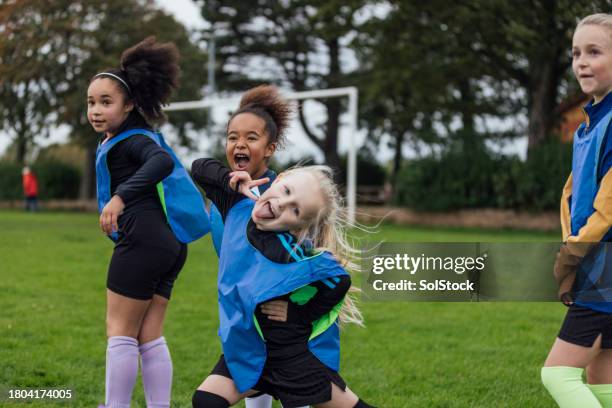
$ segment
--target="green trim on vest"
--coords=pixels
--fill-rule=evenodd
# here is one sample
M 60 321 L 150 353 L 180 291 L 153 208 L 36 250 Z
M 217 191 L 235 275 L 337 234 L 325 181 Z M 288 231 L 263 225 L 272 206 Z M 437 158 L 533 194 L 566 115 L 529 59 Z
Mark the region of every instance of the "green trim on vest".
M 160 200 L 163 210 L 166 216 L 166 218 L 168 218 L 167 209 L 166 207 L 165 196 L 162 182 L 158 182 L 156 186 L 157 190 Z
M 256 316 L 253 313 L 253 319 L 255 327 L 260 336 L 265 343 L 266 341 L 264 337 L 259 324 Z
M 312 286 L 308 285 L 294 291 L 290 296 L 290 300 L 294 303 L 299 305 L 303 305 L 307 303 L 317 293 L 317 289 Z
M 319 335 L 329 328 L 337 319 L 343 303 L 343 299 L 324 316 L 313 322 L 313 330 L 308 340 L 311 340 Z M 308 285 L 294 291 L 290 296 L 291 301 L 299 305 L 304 305 L 317 294 L 317 289 L 312 286 Z
M 344 301 L 343 299 L 327 313 L 312 323 L 312 332 L 309 338 L 309 341 L 323 333 L 337 320 Z M 294 291 L 290 296 L 291 301 L 299 305 L 304 305 L 317 293 L 317 289 L 309 284 Z M 256 316 L 254 313 L 253 317 L 255 328 L 264 342 L 265 340 Z
M 344 302 L 344 298 L 328 313 L 312 323 L 313 329 L 309 341 L 323 333 L 331 326 L 335 323 L 338 318 L 341 308 Z

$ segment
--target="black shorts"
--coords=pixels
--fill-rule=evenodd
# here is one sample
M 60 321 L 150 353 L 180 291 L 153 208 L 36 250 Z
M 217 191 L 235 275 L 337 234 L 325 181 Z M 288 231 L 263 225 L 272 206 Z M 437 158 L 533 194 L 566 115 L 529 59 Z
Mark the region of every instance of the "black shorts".
M 266 363 L 259 381 L 253 386 L 254 390 L 270 395 L 279 400 L 284 408 L 292 408 L 312 405 L 321 403 L 331 400 L 332 383 L 336 384 L 342 390 L 346 390 L 346 384 L 337 372 L 332 370 L 319 361 L 310 351 L 305 354 L 282 363 L 275 362 L 272 364 Z M 231 379 L 232 377 L 222 355 L 216 365 L 210 374 L 220 375 Z
M 115 246 L 108 270 L 107 285 L 108 289 L 121 295 L 140 300 L 149 300 L 156 294 L 169 299 L 174 282 L 185 262 L 187 254 L 187 245 L 178 241 L 166 221 L 165 214 L 159 210 L 146 210 L 121 217 L 119 221 L 119 239 Z
M 571 305 L 569 308 L 557 338 L 573 344 L 585 347 L 592 347 L 596 339 L 600 334 L 602 335 L 601 344 L 601 348 L 607 349 L 612 348 L 612 314 L 605 313 L 593 310 L 589 308 L 576 305 Z

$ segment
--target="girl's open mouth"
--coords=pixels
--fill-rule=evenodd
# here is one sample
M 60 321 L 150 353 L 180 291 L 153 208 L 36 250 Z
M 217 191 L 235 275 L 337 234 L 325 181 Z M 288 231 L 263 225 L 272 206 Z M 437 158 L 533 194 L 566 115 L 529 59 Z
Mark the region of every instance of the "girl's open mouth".
M 245 170 L 247 167 L 250 160 L 248 156 L 244 154 L 239 153 L 234 155 L 234 162 L 238 170 Z

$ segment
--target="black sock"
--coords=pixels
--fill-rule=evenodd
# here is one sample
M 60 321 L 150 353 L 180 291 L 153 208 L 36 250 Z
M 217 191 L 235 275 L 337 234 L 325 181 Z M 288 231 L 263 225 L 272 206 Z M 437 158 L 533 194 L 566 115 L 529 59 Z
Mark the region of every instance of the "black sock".
M 355 406 L 353 407 L 356 408 L 377 408 L 368 404 L 364 401 L 361 399 L 359 399 L 359 400 Z
M 192 400 L 192 408 L 228 408 L 230 405 L 228 401 L 224 398 L 216 394 L 205 391 L 200 390 L 196 390 L 193 395 Z

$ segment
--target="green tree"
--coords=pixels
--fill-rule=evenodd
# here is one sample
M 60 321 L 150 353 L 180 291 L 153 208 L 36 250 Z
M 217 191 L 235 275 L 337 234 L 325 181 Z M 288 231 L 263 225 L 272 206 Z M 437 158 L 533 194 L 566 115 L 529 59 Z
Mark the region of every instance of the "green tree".
M 528 115 L 527 133 L 530 149 L 543 143 L 551 136 L 558 119 L 555 111 L 561 97 L 566 96 L 561 93 L 571 65 L 571 38 L 578 19 L 594 12 L 611 12 L 612 2 L 608 0 L 524 0 L 512 2 L 504 0 L 462 0 L 450 6 L 440 1 L 428 3 L 437 19 L 459 35 L 467 32 L 469 40 L 462 49 L 477 63 L 488 67 L 491 75 L 498 80 L 505 81 L 509 90 L 521 89 L 524 94 L 523 102 L 518 107 Z
M 59 14 L 69 12 L 70 8 L 62 11 L 55 9 L 46 2 L 38 2 L 25 0 L 8 2 L 0 5 L 0 129 L 7 133 L 15 146 L 17 162 L 22 165 L 29 149 L 34 143 L 37 137 L 47 135 L 49 127 L 54 121 L 54 108 L 57 104 L 57 98 L 54 89 L 54 82 L 47 63 L 59 56 L 53 39 L 46 35 L 47 30 L 58 27 L 54 24 Z
M 198 1 L 201 6 L 203 17 L 215 27 L 219 64 L 219 79 L 224 89 L 243 89 L 250 85 L 263 82 L 283 83 L 296 91 L 325 88 L 334 88 L 348 85 L 346 74 L 347 69 L 342 67 L 342 55 L 347 49 L 346 44 L 354 33 L 354 15 L 365 2 L 360 0 L 342 1 L 315 1 L 293 0 L 281 2 L 270 0 L 247 2 L 236 0 L 222 1 Z M 313 125 L 305 117 L 302 104 L 299 108 L 299 119 L 307 136 L 324 154 L 326 162 L 333 167 L 340 168 L 340 160 L 337 149 L 338 141 L 339 118 L 342 110 L 342 101 L 335 98 L 320 100 L 328 116 L 324 123 Z M 258 72 L 258 66 L 266 69 Z
M 571 36 L 578 18 L 596 11 L 609 11 L 611 2 L 607 0 L 589 1 L 550 0 L 509 2 L 504 0 L 467 0 L 451 3 L 440 0 L 425 2 L 413 0 L 392 0 L 384 3 L 388 12 L 382 18 L 371 18 L 358 27 L 359 34 L 352 45 L 359 59 L 362 123 L 370 132 L 370 142 L 377 145 L 381 135 L 389 135 L 395 152 L 391 178 L 394 183 L 403 161 L 402 148 L 410 142 L 415 151 L 426 149 L 430 154 L 436 147 L 459 149 L 466 155 L 485 148 L 485 139 L 528 135 L 530 149 L 544 142 L 553 132 L 556 121 L 556 106 L 568 91 Z M 505 132 L 492 131 L 476 124 L 488 117 L 515 118 L 524 113 L 528 119 L 527 127 L 517 126 Z
M 402 149 L 409 143 L 417 153 L 426 148 L 429 154 L 435 146 L 445 147 L 452 143 L 465 152 L 484 148 L 484 140 L 491 135 L 476 129 L 477 116 L 498 112 L 503 105 L 502 101 L 482 98 L 484 82 L 478 80 L 487 74 L 486 70 L 474 63 L 462 49 L 467 39 L 467 34 L 454 32 L 434 18 L 441 5 L 434 6 L 416 1 L 393 2 L 384 16 L 367 20 L 358 28 L 359 34 L 352 44 L 359 61 L 362 125 L 369 130 L 369 143 L 377 145 L 384 134 L 390 136 L 390 145 L 395 151 L 392 163 L 390 181 L 394 186 L 403 161 Z
M 204 82 L 205 53 L 190 41 L 190 33 L 173 18 L 154 6 L 153 0 L 111 0 L 104 2 L 85 0 L 78 1 L 58 0 L 51 2 L 42 2 L 26 0 L 6 3 L 0 10 L 0 27 L 11 34 L 0 38 L 0 57 L 2 64 L 0 75 L 3 92 L 0 96 L 3 108 L 2 124 L 4 129 L 22 130 L 13 128 L 15 122 L 7 105 L 14 103 L 14 94 L 3 90 L 22 90 L 25 84 L 31 84 L 32 93 L 18 101 L 32 108 L 23 115 L 30 133 L 35 134 L 41 129 L 48 131 L 51 124 L 68 124 L 71 129 L 71 138 L 83 146 L 87 151 L 80 197 L 91 197 L 94 193 L 94 171 L 93 163 L 97 141 L 94 133 L 87 121 L 85 97 L 88 84 L 94 74 L 106 68 L 117 66 L 122 51 L 150 35 L 155 35 L 161 41 L 171 41 L 176 43 L 182 55 L 181 64 L 182 71 L 181 86 L 174 100 L 199 100 Z M 193 128 L 198 129 L 204 126 L 207 117 L 200 112 L 191 112 L 172 113 L 172 124 L 178 128 L 182 144 L 189 146 L 191 142 L 187 137 L 186 129 Z

